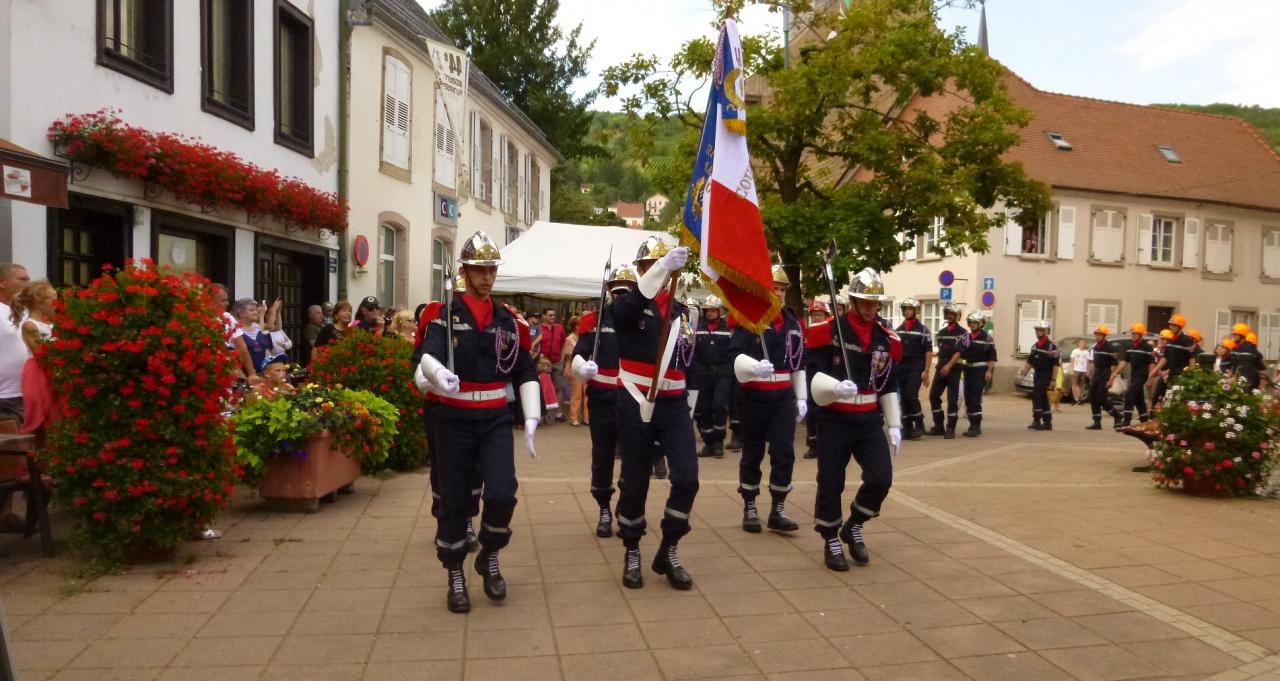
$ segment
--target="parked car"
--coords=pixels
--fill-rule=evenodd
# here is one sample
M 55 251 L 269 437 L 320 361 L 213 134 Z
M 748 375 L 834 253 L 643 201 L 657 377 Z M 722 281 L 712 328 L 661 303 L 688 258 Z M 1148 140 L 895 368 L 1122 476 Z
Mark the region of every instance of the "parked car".
M 1070 353 L 1082 339 L 1091 347 L 1094 343 L 1093 337 L 1068 336 L 1056 342 L 1062 354 L 1062 369 L 1067 380 L 1063 382 L 1069 387 L 1070 368 Z M 1033 387 L 1033 372 L 1027 372 L 1021 375 L 1015 374 L 1013 381 L 1014 392 L 1029 396 Z M 1128 375 L 1127 369 L 1114 383 L 1110 392 L 1114 395 L 1123 395 Z M 1127 333 L 1112 333 L 1107 339 L 1109 343 L 1117 344 L 1129 342 L 1132 337 Z M 1147 333 L 1144 338 L 1154 345 L 1159 338 L 1156 334 Z

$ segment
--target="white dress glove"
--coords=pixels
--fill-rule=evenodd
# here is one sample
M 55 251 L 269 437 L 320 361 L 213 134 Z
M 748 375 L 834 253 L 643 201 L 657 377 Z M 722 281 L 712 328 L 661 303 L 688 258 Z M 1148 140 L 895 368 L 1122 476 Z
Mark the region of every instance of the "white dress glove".
M 796 422 L 801 423 L 805 418 L 807 414 L 807 400 L 796 399 L 797 413 Z
M 414 377 L 414 383 L 418 390 L 424 395 L 431 391 L 432 385 L 423 373 L 420 365 L 415 368 Z
M 896 457 L 900 454 L 902 441 L 901 428 L 897 427 L 890 427 L 888 430 L 890 446 L 892 454 Z
M 681 246 L 671 250 L 659 260 L 657 264 L 664 269 L 671 272 L 678 271 L 684 267 L 688 260 L 689 254 L 689 248 Z
M 847 399 L 853 397 L 857 394 L 857 386 L 852 380 L 842 380 L 834 388 L 834 392 L 838 399 Z
M 588 360 L 580 366 L 580 377 L 584 380 L 589 380 L 597 375 L 599 371 L 598 364 L 592 360 Z
M 753 372 L 756 377 L 762 379 L 767 378 L 774 373 L 774 366 L 767 360 L 762 360 L 757 363 L 753 369 Z
M 535 446 L 535 434 L 539 424 L 539 419 L 526 419 L 525 424 L 524 439 L 526 450 L 529 456 L 534 459 L 538 458 Z
M 458 376 L 444 367 L 438 367 L 434 374 L 436 384 L 445 394 L 453 394 L 459 391 L 460 384 L 460 380 Z

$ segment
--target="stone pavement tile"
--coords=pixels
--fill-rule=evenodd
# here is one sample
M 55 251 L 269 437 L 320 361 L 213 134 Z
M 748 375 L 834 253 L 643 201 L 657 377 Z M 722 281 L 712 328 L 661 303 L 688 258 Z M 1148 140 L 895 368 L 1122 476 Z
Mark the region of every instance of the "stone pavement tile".
M 343 612 L 313 611 L 307 610 L 298 615 L 288 633 L 295 636 L 334 634 L 372 634 L 377 632 L 382 618 L 382 612 L 375 610 L 359 610 Z
M 1151 565 L 1166 572 L 1191 581 L 1204 581 L 1230 579 L 1248 576 L 1246 574 L 1215 561 L 1204 559 L 1194 559 L 1184 554 L 1184 558 L 1167 561 L 1153 561 Z
M 965 558 L 959 559 L 960 563 L 978 573 L 990 576 L 995 576 L 1027 572 L 1028 566 L 1027 561 L 1016 556 L 1005 554 L 1007 555 L 972 558 Z
M 182 578 L 177 577 L 170 579 L 159 575 L 151 571 L 138 571 L 130 570 L 116 574 L 104 575 L 95 579 L 88 585 L 87 590 L 106 592 L 137 591 L 149 592 L 165 587 L 169 582 Z
M 1026 596 L 1007 596 L 1002 597 L 958 600 L 954 602 L 988 622 L 997 622 L 1020 621 L 1053 617 L 1058 616 L 1055 612 L 1043 606 Z
M 386 610 L 418 609 L 444 607 L 446 588 L 442 585 L 431 587 L 396 587 L 392 588 L 386 602 Z M 512 588 L 509 593 L 509 597 L 513 603 L 522 598 L 521 590 Z
M 160 669 L 155 681 L 256 681 L 261 674 L 264 667 L 260 665 L 248 665 L 246 666 L 233 666 L 209 668 L 175 667 Z
M 202 668 L 241 665 L 263 665 L 269 662 L 273 654 L 283 638 L 279 636 L 246 636 L 242 637 L 200 638 L 190 640 L 170 665 Z
M 710 602 L 703 596 L 695 592 L 681 595 L 666 595 L 649 598 L 627 599 L 637 622 L 670 621 L 715 617 L 717 613 L 713 610 Z M 647 584 L 644 589 L 636 590 L 657 593 L 671 593 L 665 583 Z
M 844 586 L 844 582 L 838 578 L 834 572 L 824 569 L 816 569 L 818 565 L 812 565 L 800 570 L 782 571 L 772 571 L 763 574 L 765 580 L 775 589 L 804 589 L 827 588 Z
M 721 618 L 742 615 L 757 615 L 795 612 L 795 608 L 777 591 L 746 594 L 710 594 L 705 597 Z
M 1115 550 L 1078 550 L 1059 556 L 1079 567 L 1086 569 L 1091 569 L 1107 567 L 1114 567 L 1139 564 L 1139 560 Z
M 745 643 L 742 646 L 761 671 L 772 672 L 844 668 L 850 665 L 844 656 L 830 643 L 823 639 L 808 639 L 793 641 L 756 642 Z
M 979 623 L 979 619 L 969 611 L 952 602 L 945 602 L 888 604 L 883 607 L 883 612 L 907 629 L 919 629 L 971 624 Z
M 140 603 L 152 594 L 146 592 L 81 592 L 60 601 L 48 608 L 49 614 L 125 614 L 130 612 Z
M 723 622 L 734 638 L 743 646 L 747 646 L 756 641 L 785 641 L 818 638 L 822 635 L 808 622 L 804 616 L 798 613 L 786 613 L 767 615 L 753 615 L 723 618 Z
M 1161 676 L 1162 671 L 1156 666 L 1118 646 L 1091 646 L 1087 647 L 1047 650 L 1039 654 L 1083 681 L 1117 681 Z
M 1097 633 L 1116 643 L 1121 643 L 1180 638 L 1187 635 L 1182 631 L 1141 612 L 1129 612 L 1127 613 L 1113 613 L 1075 617 L 1071 620 Z
M 1001 557 L 1010 555 L 1003 549 L 987 542 L 974 540 L 972 536 L 964 534 L 965 540 L 936 545 L 937 550 L 948 557 L 958 559 L 996 557 Z
M 854 586 L 854 590 L 871 603 L 877 605 L 933 602 L 948 599 L 937 591 L 931 588 L 923 581 L 913 580 L 875 584 L 862 584 Z
M 137 614 L 211 613 L 217 611 L 233 592 L 229 591 L 158 591 L 151 594 L 132 610 Z
M 892 562 L 904 572 L 918 579 L 927 581 L 937 579 L 977 576 L 979 573 L 958 560 L 948 558 L 943 560 L 933 560 L 918 562 L 911 559 L 905 560 L 893 560 Z M 874 552 L 872 556 L 873 561 L 877 557 Z
M 603 562 L 597 563 L 574 565 L 562 565 L 541 568 L 542 579 L 544 583 L 578 582 L 585 581 L 613 581 L 617 582 L 621 579 L 623 554 L 620 547 L 617 553 L 609 555 L 612 561 L 616 554 L 616 561 L 607 564 Z M 506 569 L 507 562 L 504 556 L 502 569 Z M 686 568 L 694 568 L 686 564 Z M 648 576 L 655 576 L 651 572 Z
M 699 556 L 688 550 L 681 544 L 681 559 L 687 565 L 696 565 L 698 577 L 713 575 L 725 575 L 756 574 L 757 570 L 756 566 L 763 557 L 757 556 L 750 557 L 750 561 L 734 553 L 730 555 Z M 608 556 L 612 559 L 614 553 L 610 552 Z M 784 555 L 778 557 L 785 558 L 790 556 Z
M 910 632 L 894 632 L 874 633 L 849 636 L 831 636 L 830 641 L 844 656 L 850 663 L 859 668 L 884 665 L 931 661 L 939 658 L 935 653 Z
M 1178 549 L 1182 551 L 1199 557 L 1213 559 L 1239 557 L 1257 555 L 1258 552 L 1230 542 L 1214 540 L 1207 540 L 1198 542 L 1178 543 Z
M 366 570 L 362 571 L 340 570 L 327 572 L 318 584 L 320 589 L 344 589 L 392 587 L 396 582 L 397 570 Z
M 677 648 L 651 651 L 667 681 L 736 675 L 753 674 L 758 670 L 745 651 L 737 645 L 731 645 L 707 646 L 696 648 Z
M 954 659 L 950 661 L 971 677 L 985 681 L 1072 681 L 1070 675 L 1036 654 L 1031 652 L 1023 652 Z
M 378 630 L 378 634 L 427 632 L 466 631 L 468 618 L 456 616 L 445 609 L 442 598 L 435 609 L 389 609 L 384 612 Z
M 874 566 L 869 568 L 860 567 L 847 572 L 835 573 L 838 578 L 845 583 L 850 585 L 886 583 L 890 582 L 905 581 L 916 579 L 912 575 L 908 574 L 892 564 L 883 562 L 876 562 Z M 815 565 L 818 565 L 817 559 L 822 559 L 821 547 L 815 547 L 814 554 L 815 558 Z
M 1178 608 L 1193 606 L 1236 602 L 1236 598 L 1194 582 L 1146 586 L 1133 589 L 1136 591 L 1166 605 Z
M 593 547 L 591 548 L 559 551 L 539 554 L 539 562 L 545 571 L 556 566 L 606 565 L 605 553 L 601 548 Z
M 152 667 L 148 668 L 123 668 L 101 669 L 63 669 L 51 677 L 52 681 L 149 681 L 156 678 L 161 671 L 161 668 Z
M 551 604 L 550 609 L 552 623 L 558 627 L 600 624 L 621 624 L 630 623 L 634 621 L 626 599 L 619 595 L 615 594 L 607 597 L 600 597 L 594 602 L 580 602 L 561 604 Z
M 1015 591 L 995 579 L 985 576 L 974 576 L 972 577 L 963 577 L 932 579 L 928 581 L 929 586 L 952 600 L 975 598 L 996 597 L 1014 595 Z
M 990 624 L 973 624 L 929 629 L 915 630 L 914 634 L 939 654 L 946 658 L 1017 652 L 1023 650 L 1023 646 Z
M 322 571 L 328 568 L 336 559 L 325 556 L 315 556 L 279 555 L 273 554 L 265 557 L 258 567 L 258 571 L 277 572 L 296 572 L 311 573 L 318 570 Z
M 189 614 L 162 614 L 142 613 L 125 616 L 119 619 L 109 631 L 104 634 L 104 638 L 132 638 L 137 639 L 175 637 L 193 637 L 209 620 L 211 615 L 207 613 L 194 612 Z
M 1280 555 L 1272 554 L 1219 558 L 1217 562 L 1229 568 L 1241 571 L 1248 574 L 1258 576 L 1273 576 L 1280 575 Z
M 552 656 L 544 657 L 521 657 L 480 660 L 467 660 L 464 664 L 464 681 L 510 681 L 515 678 L 524 681 L 563 681 L 559 658 Z
M 849 609 L 813 611 L 803 613 L 806 620 L 820 632 L 837 632 L 841 635 L 900 631 L 903 627 L 879 610 L 866 607 Z
M 87 647 L 88 642 L 77 640 L 42 640 L 40 641 L 12 641 L 9 645 L 15 668 L 20 671 L 47 670 L 59 670 L 64 668 Z
M 1254 601 L 1280 599 L 1280 580 L 1272 578 L 1258 577 L 1246 577 L 1227 580 L 1204 581 L 1200 584 L 1225 594 L 1233 596 L 1241 600 Z
M 1236 602 L 1232 603 L 1197 606 L 1185 608 L 1187 612 L 1231 631 L 1250 629 L 1280 627 L 1280 613 L 1249 603 Z
M 154 667 L 162 667 L 169 663 L 187 643 L 187 639 L 168 638 L 158 639 L 104 639 L 93 643 L 71 662 L 70 667 L 77 668 Z
M 1064 616 L 1074 616 L 1132 611 L 1130 607 L 1104 594 L 1090 590 L 1082 590 L 1036 594 L 1029 596 L 1035 601 Z
M 277 663 L 267 666 L 262 672 L 259 681 L 295 681 L 302 679 L 309 681 L 348 681 L 361 678 L 365 668 L 363 664 L 350 663 L 338 664 L 299 664 Z
M 562 655 L 560 661 L 565 681 L 598 681 L 602 679 L 613 681 L 662 681 L 663 677 L 652 655 L 646 651 L 632 651 L 582 655 Z
M 464 635 L 460 630 L 450 632 L 440 632 L 401 634 L 382 634 L 376 637 L 373 649 L 369 658 L 371 662 L 399 662 L 459 659 L 464 658 Z
M 784 672 L 771 673 L 767 675 L 768 681 L 866 681 L 866 677 L 857 670 L 850 668 L 835 669 L 808 671 Z
M 191 575 L 185 571 L 163 582 L 159 587 L 159 591 L 208 591 L 231 590 L 239 588 L 252 572 L 250 568 L 238 569 L 231 571 L 226 570 L 216 571 L 206 567 L 200 567 L 202 563 L 198 563 L 196 567 L 191 569 Z
M 287 636 L 280 645 L 272 661 L 274 665 L 284 665 L 365 663 L 374 644 L 374 635 L 319 635 L 317 636 Z
M 804 611 L 834 609 L 843 609 L 866 606 L 866 602 L 850 587 L 840 583 L 838 586 L 812 589 L 808 588 L 786 589 L 778 592 L 798 611 Z
M 223 611 L 209 617 L 203 627 L 194 636 L 201 637 L 249 636 L 275 636 L 287 634 L 298 616 L 297 612 L 292 611 L 280 612 L 227 612 Z M 139 616 L 143 618 L 138 626 L 143 626 L 150 616 Z
M 419 662 L 371 662 L 366 666 L 362 681 L 461 681 L 463 674 L 463 663 L 460 659 L 450 661 L 436 661 L 426 664 Z
M 1159 667 L 1169 674 L 1183 675 L 1194 674 L 1209 676 L 1240 666 L 1242 661 L 1199 640 L 1188 637 L 1179 639 L 1125 643 L 1122 647 Z
M 1033 571 L 1021 572 L 999 575 L 995 577 L 997 581 L 1022 594 L 1028 594 L 1075 590 L 1080 588 L 1080 583 L 1052 573 L 1045 570 L 1035 570 Z
M 345 540 L 304 540 L 294 537 L 282 537 L 274 540 L 276 545 L 271 554 L 282 556 L 311 556 L 331 558 L 337 555 L 346 542 Z
M 1280 651 L 1280 627 L 1276 628 L 1269 628 L 1246 630 L 1235 632 L 1243 637 L 1260 645 L 1270 652 Z
M 221 607 L 219 613 L 299 612 L 311 597 L 313 592 L 305 590 L 288 590 L 286 591 L 238 591 L 232 594 Z
M 753 556 L 750 560 L 750 567 L 757 571 L 764 573 L 781 570 L 803 570 L 819 567 L 819 561 L 808 552 L 794 551 L 776 553 L 778 554 Z
M 550 628 L 517 630 L 471 630 L 467 632 L 465 654 L 468 659 L 484 659 L 504 657 L 532 657 L 557 654 L 553 634 Z
M 876 543 L 874 536 L 866 536 L 867 545 L 873 556 L 881 558 L 898 565 L 943 562 L 949 562 L 953 560 L 934 547 L 923 544 L 897 544 L 881 545 Z
M 646 649 L 646 641 L 637 625 L 633 623 L 612 624 L 572 627 L 557 627 L 553 629 L 558 652 L 562 655 L 584 654 L 641 650 Z M 669 625 L 659 625 L 665 628 Z
M 1183 578 L 1146 565 L 1094 569 L 1093 575 L 1112 581 L 1122 586 L 1131 588 L 1159 584 L 1168 584 L 1182 582 Z
M 1063 618 L 996 623 L 996 626 L 1028 648 L 1033 650 L 1106 644 L 1108 640 L 1069 619 Z
M 772 575 L 788 574 L 784 572 L 772 572 L 762 576 L 754 572 L 704 573 L 700 571 L 696 583 L 697 590 L 705 595 L 712 594 L 746 594 L 757 592 L 770 591 L 777 587 L 777 583 L 773 580 Z
M 38 615 L 60 601 L 50 592 L 32 593 L 22 592 L 16 593 L 5 592 L 0 597 L 3 601 L 6 615 Z
M 391 593 L 391 588 L 355 588 L 333 590 L 317 589 L 304 607 L 304 611 L 337 612 L 348 612 L 358 610 L 373 610 L 380 611 L 384 609 Z
M 535 628 L 550 628 L 551 622 L 545 604 L 530 604 L 526 606 L 515 606 L 511 603 L 499 604 L 489 603 L 477 590 L 472 597 L 472 612 L 464 616 L 452 613 L 446 613 L 451 618 L 464 620 L 468 631 L 486 631 Z M 440 604 L 444 605 L 444 593 L 439 593 Z
M 644 640 L 650 649 L 690 647 L 733 644 L 736 638 L 719 618 L 706 618 L 704 619 L 682 620 L 674 625 L 670 622 L 647 622 L 640 625 Z
M 548 584 L 544 589 L 547 603 L 551 605 L 574 603 L 590 603 L 599 598 L 615 597 L 619 596 L 621 588 L 619 583 L 605 582 L 595 581 L 597 582 L 572 582 Z
M 914 663 L 858 668 L 868 681 L 970 681 L 969 677 L 946 661 L 935 661 L 933 662 Z
M 337 555 L 328 565 L 318 565 L 320 569 L 331 572 L 338 571 L 360 571 L 385 569 L 389 565 L 396 565 L 400 562 L 388 555 L 376 553 L 353 554 L 345 553 Z M 434 563 L 437 568 L 438 563 Z
M 259 569 L 249 574 L 241 584 L 237 587 L 237 591 L 252 590 L 256 591 L 265 590 L 269 591 L 282 590 L 312 590 L 318 586 L 325 573 L 319 570 L 304 572 L 292 572 L 266 571 Z
M 14 627 L 12 621 L 8 623 L 9 640 L 27 641 L 46 640 L 94 640 L 101 637 L 123 617 L 118 614 L 75 614 L 63 615 L 47 614 L 31 618 L 20 626 Z

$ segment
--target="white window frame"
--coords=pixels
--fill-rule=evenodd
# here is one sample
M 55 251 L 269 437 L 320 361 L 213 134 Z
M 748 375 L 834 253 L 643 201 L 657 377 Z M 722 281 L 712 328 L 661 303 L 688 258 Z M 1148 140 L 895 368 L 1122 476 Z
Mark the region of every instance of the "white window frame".
M 1179 266 L 1177 241 L 1180 235 L 1179 220 L 1173 217 L 1162 215 L 1153 215 L 1152 220 L 1149 241 L 1139 246 L 1148 252 L 1146 264 L 1156 268 L 1170 268 Z
M 378 262 L 376 288 L 380 304 L 387 309 L 397 306 L 400 302 L 399 282 L 403 274 L 402 270 L 403 230 L 392 223 L 380 223 L 378 234 L 378 249 L 377 254 Z
M 1263 225 L 1261 232 L 1261 261 L 1260 266 L 1261 280 L 1266 283 L 1280 283 L 1280 227 L 1267 226 Z
M 435 99 L 434 153 L 435 165 L 433 170 L 435 183 L 449 190 L 456 190 L 458 161 L 457 151 L 457 136 L 451 125 L 442 95 L 437 88 Z
M 1098 324 L 1106 324 L 1114 334 L 1120 329 L 1121 309 L 1121 300 L 1099 300 L 1087 299 L 1084 304 L 1085 312 L 1085 320 L 1082 335 L 1086 337 L 1090 336 Z
M 1019 356 L 1026 356 L 1029 352 L 1031 345 L 1035 343 L 1034 326 L 1035 322 L 1042 319 L 1048 321 L 1052 327 L 1054 323 L 1054 313 L 1056 309 L 1056 298 L 1052 296 L 1020 295 L 1016 297 L 1015 308 L 1017 331 L 1015 338 L 1015 354 Z
M 432 237 L 432 250 L 431 269 L 432 273 L 430 289 L 431 293 L 431 300 L 438 301 L 444 301 L 444 292 L 442 288 L 445 260 L 449 259 L 452 253 L 452 245 L 449 240 L 439 237 Z
M 945 227 L 944 219 L 941 217 L 935 217 L 920 239 L 920 248 L 919 261 L 925 261 L 938 260 L 942 259 L 944 255 L 933 250 L 933 246 L 939 243 Z
M 1090 212 L 1090 264 L 1124 265 L 1127 225 L 1127 212 L 1121 208 L 1106 206 L 1092 206 Z
M 1234 260 L 1233 256 L 1234 234 L 1234 227 L 1231 222 L 1218 220 L 1210 221 L 1206 220 L 1204 224 L 1204 253 L 1203 272 L 1207 275 L 1224 275 L 1229 277 L 1233 272 Z
M 411 170 L 412 102 L 412 69 L 399 58 L 389 53 L 383 54 L 382 130 L 381 141 L 382 149 L 381 160 L 384 165 L 407 171 Z
M 918 315 L 921 323 L 927 327 L 931 332 L 935 332 L 942 327 L 945 322 L 944 316 L 942 312 L 942 303 L 937 299 L 920 299 L 921 307 Z
M 1020 257 L 1037 260 L 1047 260 L 1053 258 L 1056 248 L 1056 241 L 1054 237 L 1053 212 L 1047 212 L 1040 216 L 1035 229 L 1038 235 L 1037 242 L 1037 251 L 1031 253 L 1026 249 L 1028 230 L 1025 225 L 1021 225 L 1021 242 L 1018 248 Z
M 1280 360 L 1280 311 L 1264 312 L 1259 315 L 1259 321 L 1257 329 L 1258 341 L 1258 347 L 1265 360 L 1271 361 Z

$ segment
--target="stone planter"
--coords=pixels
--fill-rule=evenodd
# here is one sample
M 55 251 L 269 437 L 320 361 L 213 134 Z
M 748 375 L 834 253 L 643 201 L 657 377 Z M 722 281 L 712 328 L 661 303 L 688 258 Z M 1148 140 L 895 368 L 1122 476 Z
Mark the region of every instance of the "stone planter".
M 304 458 L 286 457 L 276 457 L 267 463 L 265 474 L 259 487 L 260 494 L 270 506 L 310 512 L 318 511 L 321 500 L 332 501 L 338 492 L 347 493 L 353 490 L 354 482 L 360 477 L 361 471 L 360 463 L 334 447 L 332 435 L 327 430 L 307 441 L 307 454 Z
M 1226 490 L 1221 490 L 1215 489 L 1213 481 L 1204 479 L 1184 479 L 1181 488 L 1183 492 L 1194 496 L 1216 498 L 1223 498 L 1229 496 Z

